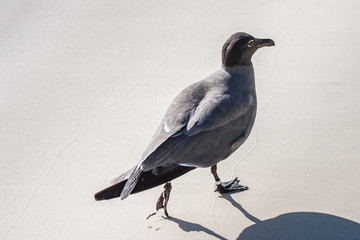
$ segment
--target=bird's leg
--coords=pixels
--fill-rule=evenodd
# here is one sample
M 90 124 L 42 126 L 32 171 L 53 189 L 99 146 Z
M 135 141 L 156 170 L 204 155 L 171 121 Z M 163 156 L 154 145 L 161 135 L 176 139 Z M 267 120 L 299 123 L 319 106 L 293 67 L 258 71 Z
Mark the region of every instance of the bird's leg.
M 231 192 L 236 191 L 243 191 L 248 190 L 248 187 L 246 186 L 239 185 L 240 179 L 239 181 L 236 177 L 234 180 L 227 182 L 221 182 L 221 181 L 217 173 L 217 166 L 216 164 L 211 167 L 211 172 L 213 175 L 215 179 L 215 187 L 216 187 L 215 191 L 217 191 L 222 194 L 223 193 Z
M 169 218 L 169 216 L 167 210 L 167 205 L 169 198 L 172 187 L 170 182 L 164 185 L 164 190 L 162 194 L 160 196 L 158 200 L 156 205 L 156 209 L 157 211 L 162 208 L 164 208 L 164 212 L 166 217 Z

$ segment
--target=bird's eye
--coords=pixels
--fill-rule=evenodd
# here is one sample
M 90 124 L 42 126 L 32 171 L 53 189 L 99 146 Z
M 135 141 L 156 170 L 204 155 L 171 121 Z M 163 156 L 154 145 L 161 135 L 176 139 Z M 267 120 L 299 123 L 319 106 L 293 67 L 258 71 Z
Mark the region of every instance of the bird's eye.
M 255 42 L 254 40 L 251 40 L 249 41 L 247 46 L 250 48 L 254 46 Z

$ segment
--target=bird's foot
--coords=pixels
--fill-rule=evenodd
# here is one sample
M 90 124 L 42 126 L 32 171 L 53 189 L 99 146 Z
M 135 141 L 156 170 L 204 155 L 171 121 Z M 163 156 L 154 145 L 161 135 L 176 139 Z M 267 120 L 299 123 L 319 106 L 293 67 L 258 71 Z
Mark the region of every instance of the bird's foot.
M 169 217 L 167 210 L 167 202 L 165 196 L 164 198 L 165 193 L 164 196 L 162 193 L 159 198 L 156 205 L 156 210 L 158 211 L 163 208 L 164 209 L 164 213 L 166 217 L 166 218 L 170 218 Z
M 167 208 L 164 196 L 164 194 L 161 194 L 158 200 L 157 199 L 156 208 L 156 212 L 154 212 L 147 216 L 146 219 L 148 219 L 153 216 L 157 214 L 157 213 L 160 209 L 164 209 L 164 213 L 167 219 L 168 217 L 169 219 L 168 211 L 167 213 Z
M 170 218 L 170 217 L 167 210 L 167 205 L 169 198 L 172 187 L 170 182 L 164 185 L 164 189 L 163 193 L 162 193 L 157 201 L 156 206 L 156 210 L 157 212 L 152 213 L 145 219 L 149 219 L 152 216 L 156 214 L 159 210 L 163 208 L 164 209 L 164 213 L 166 217 L 166 218 Z
M 215 191 L 216 191 L 222 194 L 222 193 L 226 193 L 240 191 L 244 191 L 250 189 L 246 186 L 244 186 L 239 184 L 240 180 L 239 181 L 237 177 L 234 180 L 226 182 L 217 181 L 215 184 Z

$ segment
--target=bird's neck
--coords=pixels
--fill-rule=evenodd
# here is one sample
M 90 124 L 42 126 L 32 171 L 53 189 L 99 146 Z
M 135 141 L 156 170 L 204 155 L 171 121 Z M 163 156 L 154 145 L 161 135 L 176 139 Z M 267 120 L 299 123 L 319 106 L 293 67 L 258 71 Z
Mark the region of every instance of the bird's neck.
M 237 80 L 239 85 L 240 83 L 243 87 L 246 86 L 250 89 L 248 90 L 255 90 L 255 82 L 254 69 L 252 63 L 248 65 L 241 65 L 237 66 L 229 67 L 222 66 L 223 70 L 227 72 L 232 78 L 230 79 L 236 79 L 236 82 Z

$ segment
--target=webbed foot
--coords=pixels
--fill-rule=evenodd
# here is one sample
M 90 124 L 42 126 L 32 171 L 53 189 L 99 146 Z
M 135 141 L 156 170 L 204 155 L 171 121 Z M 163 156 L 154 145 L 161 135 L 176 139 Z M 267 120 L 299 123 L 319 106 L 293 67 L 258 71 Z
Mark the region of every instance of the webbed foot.
M 216 191 L 222 194 L 222 193 L 226 193 L 240 191 L 244 191 L 250 189 L 246 186 L 244 186 L 239 184 L 240 180 L 239 181 L 237 177 L 234 180 L 226 182 L 217 181 L 215 184 L 215 191 Z

